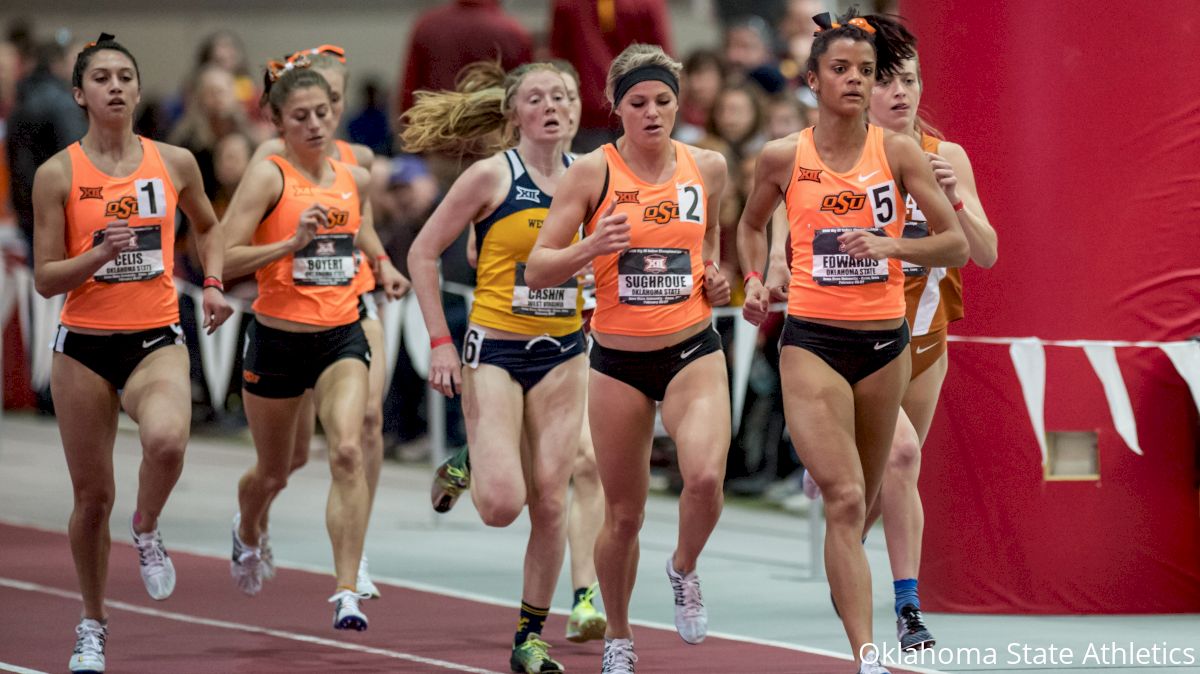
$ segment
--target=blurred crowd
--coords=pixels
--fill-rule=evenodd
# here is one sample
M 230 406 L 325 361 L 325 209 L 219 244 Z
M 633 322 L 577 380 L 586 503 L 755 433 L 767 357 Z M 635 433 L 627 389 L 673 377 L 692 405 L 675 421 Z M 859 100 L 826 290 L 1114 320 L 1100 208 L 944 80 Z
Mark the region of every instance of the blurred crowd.
M 473 157 L 416 157 L 396 152 L 397 119 L 419 89 L 453 89 L 456 72 L 469 62 L 499 58 L 506 69 L 531 60 L 566 59 L 579 71 L 583 113 L 574 151 L 586 152 L 615 139 L 617 131 L 603 94 L 605 76 L 611 59 L 633 41 L 659 44 L 684 64 L 676 139 L 725 154 L 730 174 L 719 220 L 723 231 L 721 268 L 735 290 L 733 304 L 740 304 L 741 275 L 734 232 L 752 180 L 755 158 L 765 143 L 808 127 L 816 122 L 815 100 L 802 77 L 815 26 L 810 18 L 837 3 L 820 0 L 715 0 L 717 43 L 680 54 L 674 48 L 667 0 L 553 0 L 548 31 L 534 34 L 508 13 L 499 0 L 448 0 L 424 12 L 413 24 L 402 54 L 398 81 L 390 93 L 377 79 L 351 83 L 357 106 L 348 108 L 340 136 L 371 148 L 377 156 L 370 196 L 377 230 L 402 273 L 408 247 L 445 188 Z M 71 69 L 85 39 L 62 30 L 47 34 L 26 20 L 11 21 L 0 40 L 0 171 L 0 245 L 11 264 L 30 264 L 33 221 L 30 195 L 34 171 L 42 162 L 83 135 L 87 121 L 71 95 Z M 249 63 L 242 39 L 235 30 L 221 30 L 203 37 L 195 49 L 190 73 L 173 94 L 161 100 L 143 100 L 134 125 L 138 134 L 188 148 L 197 157 L 208 195 L 220 216 L 227 207 L 257 145 L 276 133 L 260 105 L 263 64 Z M 740 432 L 733 441 L 728 472 L 732 491 L 785 499 L 797 490 L 794 480 L 781 480 L 798 466 L 783 434 L 775 346 L 779 325 L 766 325 L 761 335 Z M 424 386 L 401 349 L 392 390 L 385 404 L 385 434 L 395 447 L 425 434 Z M 237 425 L 240 415 L 236 376 L 229 400 L 208 401 L 195 352 L 197 420 Z M 187 235 L 187 222 L 180 221 L 176 275 L 197 285 L 202 277 L 194 242 Z M 442 258 L 445 279 L 473 286 L 473 271 L 466 261 L 466 236 Z M 250 298 L 256 290 L 252 278 L 237 284 L 225 279 L 232 294 Z M 860 2 L 866 12 L 895 12 L 894 1 Z M 461 426 L 452 418 L 447 431 L 450 445 L 466 442 Z M 725 319 L 724 334 L 731 333 L 732 319 Z M 354 44 L 343 45 L 352 60 Z M 181 305 L 184 320 L 193 312 Z

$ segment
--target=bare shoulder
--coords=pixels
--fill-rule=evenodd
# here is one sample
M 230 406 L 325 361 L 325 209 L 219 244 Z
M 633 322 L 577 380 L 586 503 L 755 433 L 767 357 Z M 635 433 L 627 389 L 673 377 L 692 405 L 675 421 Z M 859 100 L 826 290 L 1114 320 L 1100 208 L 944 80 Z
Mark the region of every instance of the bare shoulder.
M 365 167 L 369 168 L 373 165 L 375 158 L 375 154 L 370 148 L 365 145 L 357 143 L 350 143 L 351 152 L 354 156 L 357 163 L 360 167 Z
M 965 150 L 960 144 L 942 140 L 939 144 L 938 149 L 938 153 L 948 160 L 951 164 L 958 165 L 962 165 L 969 164 L 969 159 Z
M 475 162 L 464 171 L 454 183 L 475 190 L 492 190 L 509 181 L 510 171 L 508 161 L 502 152 Z
M 601 181 L 607 170 L 607 162 L 603 148 L 599 148 L 578 157 L 568 169 L 568 173 L 584 183 L 591 180 Z
M 54 154 L 35 170 L 34 185 L 40 185 L 65 192 L 70 186 L 72 179 L 72 167 L 68 150 L 64 149 Z
M 250 161 L 251 164 L 258 163 L 273 155 L 282 154 L 284 150 L 284 144 L 281 138 L 270 138 L 258 145 L 253 154 Z
M 685 144 L 691 154 L 706 183 L 721 184 L 727 177 L 727 159 L 722 153 Z
M 270 189 L 277 193 L 283 190 L 283 175 L 281 169 L 273 162 L 261 161 L 251 164 L 246 171 L 242 181 L 239 185 L 239 192 L 244 187 L 248 189 Z
M 756 164 L 756 172 L 761 175 L 765 172 L 773 175 L 777 173 L 786 172 L 790 174 L 795 159 L 800 136 L 798 132 L 766 143 L 759 155 Z
M 371 178 L 369 169 L 360 165 L 346 166 L 354 180 L 360 193 L 365 193 L 370 184 Z
M 184 148 L 174 145 L 157 141 L 152 141 L 158 150 L 160 155 L 169 168 L 184 171 L 188 170 L 191 166 L 197 166 L 196 160 L 192 152 Z
M 915 139 L 906 134 L 894 132 L 884 129 L 884 147 L 889 156 L 898 157 L 923 152 Z

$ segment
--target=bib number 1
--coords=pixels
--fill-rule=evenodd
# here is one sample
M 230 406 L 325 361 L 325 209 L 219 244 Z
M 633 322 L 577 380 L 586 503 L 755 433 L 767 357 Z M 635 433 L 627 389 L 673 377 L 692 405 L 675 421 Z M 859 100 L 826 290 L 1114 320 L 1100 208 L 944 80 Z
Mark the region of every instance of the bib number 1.
M 166 203 L 164 186 L 161 177 L 151 179 L 140 179 L 135 181 L 135 187 L 138 203 L 138 215 L 143 218 L 149 218 L 164 217 Z

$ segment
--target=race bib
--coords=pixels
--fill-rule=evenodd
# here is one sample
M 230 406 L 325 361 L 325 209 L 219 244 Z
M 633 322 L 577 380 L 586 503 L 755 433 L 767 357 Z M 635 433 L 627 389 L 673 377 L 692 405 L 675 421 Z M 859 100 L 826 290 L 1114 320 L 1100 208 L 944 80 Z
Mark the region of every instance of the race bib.
M 812 244 L 813 258 L 812 274 L 814 282 L 822 286 L 853 286 L 887 281 L 889 273 L 887 259 L 879 260 L 866 259 L 856 260 L 846 253 L 840 251 L 840 244 L 837 238 L 842 234 L 859 228 L 827 228 L 816 231 Z M 873 228 L 864 230 L 878 236 L 887 236 L 881 229 Z
M 354 246 L 354 235 L 347 233 L 339 234 L 319 234 L 302 249 L 294 254 L 292 279 L 296 286 L 340 286 L 349 285 L 355 273 Z
M 121 252 L 115 259 L 108 262 L 95 273 L 93 277 L 97 282 L 114 283 L 141 281 L 155 278 L 164 273 L 164 266 L 162 246 L 161 225 L 149 225 L 131 228 L 134 234 L 134 249 Z M 93 247 L 100 245 L 104 241 L 105 230 L 98 230 L 93 233 Z
M 693 288 L 692 266 L 689 251 L 685 249 L 657 248 L 631 248 L 621 254 L 618 261 L 618 283 L 620 303 L 637 306 L 653 306 L 673 304 L 683 302 L 691 296 Z
M 909 221 L 905 223 L 902 237 L 908 239 L 918 239 L 928 236 L 928 224 L 924 221 Z M 929 271 L 927 267 L 902 260 L 902 265 L 903 271 L 906 277 L 918 277 L 928 275 Z
M 578 281 L 573 277 L 558 286 L 539 290 L 532 290 L 525 283 L 525 274 L 526 264 L 518 262 L 516 266 L 512 300 L 512 312 L 517 315 L 540 317 L 575 317 L 579 290 Z

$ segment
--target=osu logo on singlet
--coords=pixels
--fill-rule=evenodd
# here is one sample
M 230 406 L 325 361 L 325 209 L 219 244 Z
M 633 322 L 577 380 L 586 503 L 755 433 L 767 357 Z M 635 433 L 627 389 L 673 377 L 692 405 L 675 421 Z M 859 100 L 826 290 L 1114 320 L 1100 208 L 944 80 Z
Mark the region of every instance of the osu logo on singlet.
M 332 228 L 347 225 L 349 218 L 349 212 L 341 209 L 331 208 L 328 215 L 328 228 Z
M 678 219 L 678 205 L 672 201 L 666 200 L 657 204 L 646 207 L 644 211 L 644 221 L 656 223 L 662 225 L 669 223 L 673 219 Z
M 852 210 L 861 210 L 864 206 L 866 197 L 862 194 L 857 194 L 850 191 L 844 191 L 837 194 L 826 195 L 822 201 L 821 210 L 831 212 L 837 215 L 843 215 Z
M 138 214 L 138 202 L 136 198 L 131 196 L 124 196 L 117 200 L 107 202 L 105 206 L 105 216 L 119 218 L 123 219 Z

